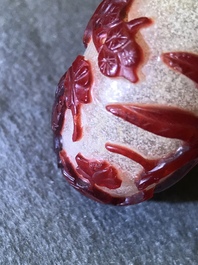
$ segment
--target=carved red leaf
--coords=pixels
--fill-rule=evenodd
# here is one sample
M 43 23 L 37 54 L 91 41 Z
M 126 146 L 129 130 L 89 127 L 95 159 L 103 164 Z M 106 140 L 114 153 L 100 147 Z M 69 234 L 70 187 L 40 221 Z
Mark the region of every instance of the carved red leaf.
M 79 55 L 68 70 L 62 77 L 59 82 L 55 96 L 55 100 L 53 108 L 52 119 L 52 127 L 54 134 L 58 137 L 60 136 L 63 125 L 64 124 L 65 114 L 67 110 L 71 110 L 73 118 L 74 128 L 72 140 L 75 141 L 79 140 L 82 134 L 81 121 L 81 105 L 86 104 L 91 102 L 91 88 L 93 80 L 92 75 L 91 66 L 89 62 L 83 58 L 84 56 Z
M 143 129 L 158 135 L 171 138 L 177 138 L 185 141 L 189 141 L 197 137 L 198 129 L 198 117 L 192 113 L 175 107 L 171 107 L 159 105 L 137 104 L 112 104 L 106 106 L 106 109 L 113 114 Z
M 169 52 L 171 53 L 166 53 L 162 54 L 162 58 L 163 62 L 167 65 L 172 69 L 186 76 L 198 84 L 198 55 L 196 54 L 185 52 Z
M 66 109 L 65 98 L 64 93 L 64 82 L 66 74 L 64 74 L 60 80 L 57 87 L 55 95 L 55 99 L 53 107 L 52 115 L 52 119 L 51 123 L 52 125 L 52 129 L 55 135 L 59 135 L 63 125 L 65 109 Z
M 144 169 L 137 182 L 136 183 L 139 190 L 142 190 L 155 183 L 158 183 L 160 180 L 173 173 L 180 168 L 184 166 L 190 161 L 196 161 L 198 158 L 198 117 L 192 113 L 178 108 L 158 105 L 138 104 L 111 104 L 105 108 L 114 115 L 143 129 L 160 136 L 171 138 L 181 139 L 186 142 L 174 153 L 170 154 L 166 157 L 162 159 L 151 160 L 142 156 L 133 150 L 126 147 L 108 143 L 106 145 L 107 150 L 125 156 L 142 165 Z

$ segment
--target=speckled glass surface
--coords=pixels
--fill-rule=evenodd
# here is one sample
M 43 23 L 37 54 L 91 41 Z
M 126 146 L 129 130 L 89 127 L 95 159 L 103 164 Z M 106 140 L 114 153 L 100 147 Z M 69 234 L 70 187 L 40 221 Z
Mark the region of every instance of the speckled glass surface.
M 179 183 L 167 191 L 156 195 L 154 199 L 135 206 L 125 207 L 106 206 L 92 201 L 81 195 L 69 186 L 57 169 L 56 160 L 53 149 L 51 127 L 50 129 L 51 109 L 54 98 L 55 87 L 59 78 L 70 65 L 76 56 L 84 51 L 81 39 L 88 20 L 100 1 L 89 0 L 63 1 L 0 0 L 0 114 L 0 212 L 0 264 L 53 264 L 84 265 L 91 264 L 95 265 L 106 264 L 147 265 L 160 264 L 189 264 L 196 265 L 198 261 L 198 214 L 197 210 L 198 200 L 197 188 L 198 184 L 197 176 L 198 172 L 196 168 Z
M 177 177 L 177 181 L 183 177 L 197 162 L 198 152 L 197 145 L 198 131 L 196 127 L 198 120 L 198 91 L 197 87 L 198 77 L 197 29 L 196 25 L 198 9 L 198 3 L 191 0 L 187 3 L 183 1 L 167 1 L 161 5 L 157 1 L 123 0 L 117 1 L 103 0 L 89 21 L 83 37 L 86 48 L 84 55 L 77 56 L 72 65 L 61 78 L 57 88 L 53 110 L 52 127 L 55 138 L 56 151 L 63 168 L 63 174 L 68 180 L 70 184 L 87 196 L 103 202 L 122 205 L 134 204 L 151 198 L 158 185 L 170 186 L 170 179 Z M 192 24 L 196 26 L 190 28 Z

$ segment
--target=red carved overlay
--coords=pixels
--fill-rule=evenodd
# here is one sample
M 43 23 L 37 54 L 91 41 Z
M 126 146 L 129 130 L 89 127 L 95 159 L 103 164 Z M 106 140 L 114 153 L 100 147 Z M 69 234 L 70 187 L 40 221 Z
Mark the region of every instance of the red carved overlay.
M 91 102 L 91 96 L 90 91 L 92 84 L 92 79 L 91 67 L 88 61 L 85 60 L 83 56 L 78 56 L 69 69 L 63 76 L 59 82 L 55 97 L 55 101 L 53 109 L 52 120 L 52 128 L 55 134 L 55 135 L 60 134 L 63 125 L 65 113 L 67 109 L 71 110 L 73 117 L 74 128 L 72 140 L 75 141 L 79 140 L 82 134 L 81 121 L 81 105 L 86 104 Z
M 162 159 L 150 159 L 127 147 L 111 143 L 106 143 L 106 149 L 111 152 L 122 155 L 140 164 L 143 168 L 136 183 L 139 192 L 129 197 L 120 197 L 112 196 L 108 193 L 101 190 L 104 187 L 111 189 L 116 189 L 121 186 L 122 181 L 118 176 L 118 170 L 107 161 L 91 160 L 83 157 L 79 152 L 75 158 L 76 162 L 76 168 L 70 160 L 62 146 L 62 134 L 66 111 L 70 110 L 72 114 L 74 127 L 73 131 L 72 140 L 77 141 L 81 138 L 82 134 L 81 119 L 81 105 L 91 103 L 91 89 L 93 80 L 90 63 L 82 56 L 78 56 L 66 73 L 60 79 L 56 93 L 52 116 L 52 128 L 54 132 L 54 137 L 55 149 L 58 155 L 59 165 L 62 169 L 64 175 L 72 186 L 87 196 L 100 202 L 118 205 L 126 205 L 138 203 L 152 197 L 156 184 L 159 187 L 160 180 L 168 176 L 176 176 L 176 172 L 185 173 L 198 162 L 198 117 L 191 113 L 177 108 L 140 104 L 111 104 L 105 108 L 114 115 L 128 122 L 157 135 L 170 138 L 176 138 L 181 140 L 185 143 L 175 152 Z M 138 81 L 137 71 L 140 65 L 143 61 L 143 52 L 140 46 L 136 40 L 136 36 L 139 30 L 143 27 L 149 26 L 152 22 L 148 17 L 142 17 L 128 21 L 128 11 L 134 0 L 103 0 L 89 22 L 85 31 L 84 38 L 84 44 L 87 45 L 92 39 L 98 53 L 98 63 L 100 70 L 105 76 L 114 77 L 123 77 L 134 83 Z M 198 84 L 198 55 L 185 52 L 172 52 L 162 54 L 162 59 L 164 63 L 172 69 L 186 76 Z M 172 179 L 172 177 L 165 180 Z
M 89 160 L 85 158 L 80 154 L 79 153 L 76 157 L 76 161 L 78 165 L 77 170 L 77 172 L 90 182 L 93 185 L 99 185 L 97 186 L 105 187 L 111 189 L 116 189 L 120 187 L 121 185 L 121 180 L 119 179 L 117 170 L 107 162 L 105 161 Z
M 123 77 L 134 83 L 138 81 L 137 69 L 143 59 L 142 52 L 141 48 L 136 41 L 136 35 L 139 29 L 146 26 L 150 25 L 152 23 L 151 19 L 144 17 L 138 18 L 127 22 L 127 12 L 132 3 L 132 0 L 119 0 L 121 1 L 113 0 L 104 0 L 99 6 L 89 22 L 85 31 L 84 38 L 84 43 L 87 45 L 92 37 L 96 48 L 98 52 L 98 63 L 100 70 L 105 76 L 114 77 L 122 76 Z
M 62 170 L 63 174 L 67 180 L 70 184 L 72 186 L 83 194 L 90 198 L 99 202 L 116 205 L 127 205 L 136 204 L 151 198 L 153 194 L 153 189 L 145 191 L 140 191 L 132 196 L 128 197 L 114 197 L 107 193 L 101 190 L 100 187 L 106 187 L 112 189 L 120 188 L 121 182 L 117 175 L 117 170 L 107 162 L 105 161 L 88 160 L 80 154 L 76 155 L 76 160 L 78 165 L 76 169 L 69 158 L 64 150 L 60 150 L 59 154 L 61 161 Z
M 198 160 L 198 117 L 192 113 L 178 108 L 165 106 L 140 104 L 111 104 L 106 107 L 108 111 L 124 120 L 155 134 L 160 136 L 179 139 L 184 141 L 184 145 L 181 147 L 174 153 L 163 159 L 150 160 L 133 151 L 128 148 L 113 144 L 107 143 L 106 147 L 109 151 L 123 155 L 133 160 L 142 165 L 144 169 L 137 183 L 138 190 L 146 189 L 149 185 L 158 183 L 160 180 L 173 173 L 177 170 L 185 165 L 190 161 Z
M 198 84 L 198 55 L 186 52 L 169 52 L 171 53 L 166 53 L 162 54 L 162 59 L 164 63 L 172 69 L 186 76 L 196 83 Z

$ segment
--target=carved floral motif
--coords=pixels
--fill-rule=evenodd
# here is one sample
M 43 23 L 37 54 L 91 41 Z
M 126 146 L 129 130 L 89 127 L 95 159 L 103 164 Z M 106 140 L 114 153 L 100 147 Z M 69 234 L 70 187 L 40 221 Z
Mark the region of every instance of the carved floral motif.
M 63 127 L 65 120 L 65 113 L 70 109 L 73 119 L 73 132 L 72 141 L 79 141 L 82 135 L 81 116 L 81 105 L 91 103 L 91 90 L 93 79 L 90 63 L 82 56 L 78 56 L 69 69 L 63 76 L 59 82 L 55 97 L 52 116 L 52 127 L 54 134 L 55 149 L 58 155 L 60 165 L 64 175 L 71 185 L 87 196 L 95 200 L 106 203 L 125 205 L 138 203 L 152 197 L 156 186 L 162 179 L 175 174 L 182 168 L 182 172 L 188 171 L 190 167 L 198 162 L 198 117 L 192 113 L 178 108 L 159 105 L 115 103 L 107 105 L 106 110 L 119 118 L 154 134 L 165 137 L 178 139 L 182 140 L 184 144 L 173 153 L 162 159 L 150 159 L 142 155 L 131 148 L 113 143 L 107 142 L 105 146 L 108 151 L 122 155 L 140 164 L 143 168 L 135 183 L 139 191 L 130 197 L 119 197 L 113 196 L 101 189 L 104 187 L 110 189 L 117 189 L 121 187 L 122 181 L 119 177 L 119 171 L 107 161 L 91 159 L 87 159 L 80 152 L 76 155 L 75 160 L 77 166 L 74 166 L 66 152 L 62 146 L 62 139 Z M 137 70 L 143 59 L 143 52 L 136 40 L 136 35 L 141 28 L 149 25 L 153 22 L 148 17 L 142 17 L 128 21 L 128 11 L 132 4 L 133 0 L 103 0 L 90 20 L 85 31 L 83 43 L 87 46 L 92 38 L 98 54 L 98 65 L 101 71 L 105 76 L 112 77 L 122 76 L 135 84 L 138 80 Z M 173 70 L 178 72 L 193 80 L 198 86 L 198 55 L 185 52 L 169 52 L 161 55 L 162 61 Z
M 137 70 L 143 59 L 143 52 L 140 46 L 136 40 L 136 35 L 139 30 L 143 27 L 150 25 L 152 23 L 151 19 L 144 17 L 139 18 L 129 21 L 127 19 L 127 12 L 132 2 L 131 0 L 129 1 L 124 0 L 120 1 L 104 0 L 99 6 L 89 22 L 86 29 L 84 36 L 84 43 L 87 45 L 92 37 L 96 48 L 98 52 L 98 63 L 100 70 L 105 76 L 112 77 L 116 77 L 121 76 L 125 78 L 134 83 L 138 81 Z

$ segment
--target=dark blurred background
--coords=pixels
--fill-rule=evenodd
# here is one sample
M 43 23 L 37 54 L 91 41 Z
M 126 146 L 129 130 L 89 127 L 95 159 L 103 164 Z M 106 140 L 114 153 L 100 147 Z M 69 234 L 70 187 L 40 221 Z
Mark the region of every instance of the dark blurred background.
M 116 264 L 137 265 L 162 265 L 198 265 L 198 168 L 194 169 L 180 182 L 168 190 L 156 195 L 152 200 L 135 206 L 123 207 L 108 206 L 96 203 L 82 196 L 68 185 L 57 168 L 55 155 L 53 151 L 52 134 L 50 125 L 51 111 L 56 85 L 60 77 L 70 65 L 77 55 L 84 52 L 82 41 L 83 32 L 90 17 L 100 1 L 96 0 L 40 0 L 0 0 L 0 155 L 0 264 L 39 264 L 104 265 Z

